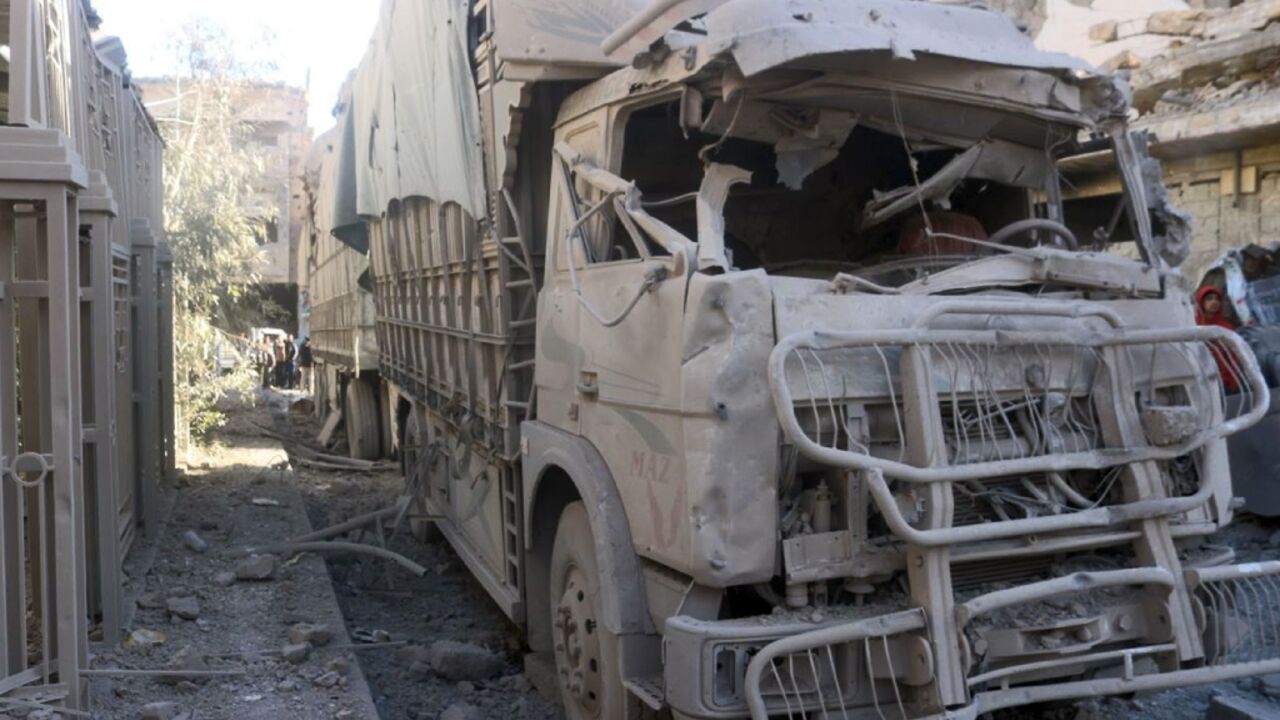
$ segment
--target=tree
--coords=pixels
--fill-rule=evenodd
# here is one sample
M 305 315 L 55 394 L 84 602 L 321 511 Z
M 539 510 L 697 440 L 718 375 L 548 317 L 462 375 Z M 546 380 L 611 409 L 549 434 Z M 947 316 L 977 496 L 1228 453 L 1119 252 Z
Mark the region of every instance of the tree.
M 231 375 L 222 375 L 214 360 L 216 344 L 228 342 L 228 335 L 217 330 L 229 316 L 243 315 L 242 298 L 257 295 L 256 259 L 258 254 L 251 211 L 255 185 L 260 185 L 263 171 L 248 142 L 251 129 L 237 118 L 237 98 L 260 70 L 238 61 L 236 48 L 224 30 L 204 22 L 192 22 L 174 42 L 180 69 L 171 80 L 172 86 L 147 95 L 147 103 L 160 126 L 165 143 L 165 232 L 173 255 L 175 383 L 179 441 L 186 446 L 224 421 L 217 404 L 227 393 L 250 388 L 250 371 L 244 362 Z M 245 344 L 238 349 L 243 354 L 249 350 Z

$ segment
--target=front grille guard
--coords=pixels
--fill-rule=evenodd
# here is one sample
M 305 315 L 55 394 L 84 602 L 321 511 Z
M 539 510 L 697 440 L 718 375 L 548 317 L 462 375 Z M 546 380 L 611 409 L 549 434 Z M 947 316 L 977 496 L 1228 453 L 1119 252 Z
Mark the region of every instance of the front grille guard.
M 1043 473 L 1072 497 L 1072 490 L 1061 481 L 1062 473 L 1074 470 L 1106 470 L 1133 463 L 1174 460 L 1258 422 L 1270 405 L 1268 387 L 1248 346 L 1235 334 L 1218 327 L 1126 330 L 1107 309 L 1080 303 L 1013 304 L 1006 302 L 942 302 L 910 329 L 839 332 L 810 331 L 794 334 L 781 340 L 769 358 L 769 379 L 776 412 L 785 437 L 803 456 L 826 465 L 863 472 L 874 500 L 894 533 L 910 543 L 929 547 L 1075 529 L 1105 527 L 1140 519 L 1181 514 L 1201 506 L 1213 495 L 1213 484 L 1200 481 L 1194 493 L 1107 506 L 1074 493 L 1077 502 L 1066 512 L 965 526 L 920 530 L 910 526 L 885 479 L 914 483 L 950 482 L 962 489 L 985 478 Z M 949 381 L 950 387 L 916 402 L 931 402 L 937 415 L 950 408 L 950 425 L 937 421 L 957 438 L 969 431 L 960 426 L 978 427 L 976 445 L 1000 450 L 999 432 L 1021 428 L 1044 438 L 1007 456 L 973 461 L 935 457 L 926 467 L 875 455 L 867 448 L 841 447 L 839 430 L 816 440 L 803 429 L 797 410 L 802 407 L 851 436 L 819 352 L 860 349 L 881 360 L 902 447 L 909 432 L 898 410 L 894 380 L 913 362 L 916 376 Z M 1116 398 L 1134 397 L 1132 375 L 1136 355 L 1151 358 L 1153 378 L 1158 349 L 1161 361 L 1180 360 L 1194 381 L 1189 405 L 1168 414 L 1219 420 L 1193 429 L 1149 429 L 1136 402 L 1115 404 L 1134 417 L 1121 416 L 1118 423 L 1143 428 L 1144 437 L 1125 447 L 1088 446 L 1080 439 L 1092 433 L 1096 442 L 1101 435 L 1094 420 L 1070 409 L 1076 399 L 1051 390 L 1052 379 L 1065 377 L 1068 386 L 1091 388 L 1083 400 L 1091 403 L 1100 386 Z M 943 330 L 922 327 L 943 314 L 1094 316 L 1106 319 L 1112 328 L 1081 330 L 1064 341 L 1063 331 Z M 1022 388 L 1024 399 L 992 385 L 997 362 L 1024 362 L 1038 359 L 1047 389 Z M 1248 411 L 1225 421 L 1215 358 L 1219 358 L 1244 397 Z M 797 403 L 787 379 L 787 361 L 796 355 L 808 393 L 808 401 Z M 901 351 L 904 369 L 893 375 L 885 348 Z M 1160 445 L 1150 436 L 1162 433 Z M 904 381 L 901 395 L 909 395 Z
M 1198 621 L 1206 639 L 1205 666 L 1143 674 L 1137 663 L 1140 659 L 1176 655 L 1175 644 L 1166 642 L 1077 654 L 997 669 L 966 678 L 973 695 L 968 707 L 933 715 L 913 713 L 895 678 L 888 678 L 892 690 L 870 698 L 879 717 L 968 720 L 993 711 L 1026 704 L 1159 690 L 1280 672 L 1280 561 L 1187 570 L 1186 583 L 1200 603 Z M 873 656 L 882 646 L 887 661 L 889 639 L 897 635 L 923 633 L 926 622 L 922 609 L 912 609 L 820 629 L 775 640 L 759 650 L 748 665 L 745 682 L 747 704 L 753 720 L 766 720 L 771 717 L 846 719 L 868 708 L 853 706 L 841 693 L 841 682 L 825 684 L 797 682 L 793 667 L 816 667 L 831 663 L 831 678 L 835 679 L 835 648 L 843 644 L 861 644 L 869 673 Z M 1152 567 L 1075 574 L 988 593 L 971 599 L 956 606 L 957 624 L 962 628 L 977 617 L 1011 606 L 1077 593 L 1122 586 L 1140 586 L 1172 592 L 1176 581 L 1168 570 Z M 1095 666 L 1112 663 L 1122 668 L 1118 676 L 1017 687 L 1010 686 L 1022 675 L 1067 667 Z M 774 707 L 768 707 L 761 687 L 772 678 Z M 872 689 L 877 678 L 868 676 Z

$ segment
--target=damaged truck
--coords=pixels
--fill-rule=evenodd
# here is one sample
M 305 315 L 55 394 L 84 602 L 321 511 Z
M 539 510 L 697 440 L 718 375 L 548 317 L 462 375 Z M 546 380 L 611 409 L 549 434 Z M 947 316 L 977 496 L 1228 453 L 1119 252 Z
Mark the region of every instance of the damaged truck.
M 1273 611 L 1280 594 L 1280 563 L 1239 564 L 1211 539 L 1234 514 L 1225 438 L 1257 421 L 1270 402 L 1254 358 L 1235 335 L 1196 324 L 1178 265 L 1188 248 L 1188 216 L 1171 207 L 1143 138 L 1128 131 L 1125 85 L 1070 57 L 1041 52 L 1002 15 L 981 9 L 896 0 L 615 0 L 474 0 L 454 3 L 388 2 L 328 146 L 349 177 L 325 172 L 334 215 L 315 224 L 368 243 L 380 376 L 393 407 L 413 521 L 434 524 L 504 611 L 526 630 L 532 661 L 552 662 L 569 718 L 631 718 L 658 711 L 679 718 L 855 717 L 972 718 L 1012 706 L 1169 688 L 1280 671 Z M 1125 190 L 1110 219 L 1065 216 L 1057 160 L 1083 151 L 1110 153 Z M 1223 375 L 1230 374 L 1238 412 L 1226 414 Z

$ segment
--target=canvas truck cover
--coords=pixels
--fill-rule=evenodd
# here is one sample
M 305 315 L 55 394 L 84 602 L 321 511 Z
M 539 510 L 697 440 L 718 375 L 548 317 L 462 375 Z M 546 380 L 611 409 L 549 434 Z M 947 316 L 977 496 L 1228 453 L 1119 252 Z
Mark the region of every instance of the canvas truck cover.
M 427 197 L 441 203 L 455 202 L 476 220 L 486 215 L 479 111 L 467 46 L 469 10 L 466 0 L 431 2 L 399 2 L 384 0 L 374 37 L 355 75 L 349 128 L 360 128 L 354 139 L 354 168 L 357 212 L 364 217 L 381 217 L 390 202 L 410 197 Z

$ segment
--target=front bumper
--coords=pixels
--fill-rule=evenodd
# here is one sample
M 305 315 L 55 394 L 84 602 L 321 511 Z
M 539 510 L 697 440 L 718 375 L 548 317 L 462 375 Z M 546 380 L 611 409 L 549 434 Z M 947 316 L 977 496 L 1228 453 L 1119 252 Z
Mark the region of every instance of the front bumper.
M 956 606 L 957 621 L 962 630 L 974 619 L 1020 604 L 1127 586 L 1149 593 L 1172 593 L 1177 585 L 1192 594 L 1204 649 L 1203 657 L 1180 661 L 1168 624 L 1160 622 L 1160 604 L 1150 605 L 1134 626 L 1113 622 L 1121 614 L 1133 615 L 1133 608 L 1096 608 L 1076 625 L 1112 623 L 1116 628 L 1100 640 L 1061 648 L 1058 652 L 988 666 L 976 652 L 966 652 L 968 703 L 943 710 L 930 689 L 937 673 L 923 611 L 910 609 L 814 622 L 769 616 L 723 621 L 701 621 L 686 617 L 669 618 L 664 636 L 667 701 L 677 711 L 694 718 L 764 718 L 828 712 L 831 716 L 851 716 L 854 711 L 879 709 L 896 717 L 942 720 L 967 720 L 995 710 L 1034 703 L 1161 690 L 1280 672 L 1280 561 L 1187 570 L 1180 582 L 1164 569 L 1142 568 L 1076 574 L 981 595 Z

